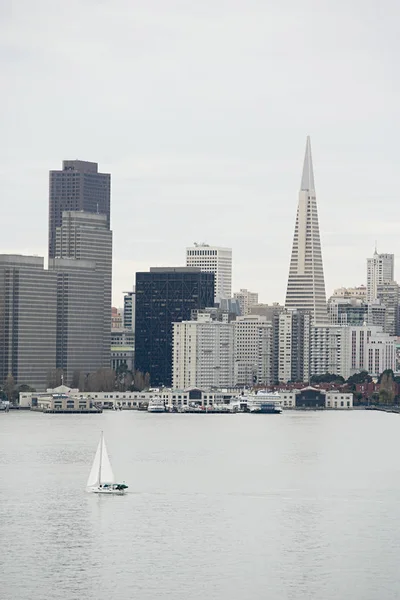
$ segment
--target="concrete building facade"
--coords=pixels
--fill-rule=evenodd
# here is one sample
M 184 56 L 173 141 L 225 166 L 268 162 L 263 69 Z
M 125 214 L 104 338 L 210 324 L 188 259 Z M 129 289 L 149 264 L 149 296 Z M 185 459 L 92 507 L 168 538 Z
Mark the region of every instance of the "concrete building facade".
M 108 344 L 108 351 L 106 357 L 104 346 L 104 299 L 101 293 L 103 282 L 102 274 L 97 271 L 93 262 L 70 258 L 60 259 L 49 259 L 49 268 L 57 274 L 57 322 L 56 333 L 57 337 L 56 364 L 57 368 L 62 369 L 65 383 L 72 385 L 73 380 L 77 380 L 80 373 L 88 374 L 101 368 L 110 366 L 110 344 Z
M 215 277 L 215 301 L 219 302 L 223 299 L 229 299 L 232 295 L 232 249 L 215 246 L 210 246 L 206 244 L 196 244 L 192 247 L 186 248 L 186 267 L 198 267 L 201 271 L 214 273 Z
M 101 347 L 102 351 L 102 357 L 97 368 L 109 366 L 110 356 L 111 332 L 112 271 L 112 233 L 108 227 L 106 215 L 80 211 L 65 211 L 62 216 L 62 225 L 56 229 L 56 257 L 63 259 L 73 259 L 91 262 L 96 273 L 98 282 L 97 295 L 102 299 L 103 305 L 102 323 L 101 327 L 102 335 Z M 92 304 L 92 299 L 88 298 L 87 302 Z M 86 299 L 81 296 L 83 303 Z M 83 306 L 81 310 L 86 310 Z
M 377 286 L 385 282 L 394 280 L 394 254 L 378 254 L 376 247 L 373 257 L 367 259 L 367 302 L 371 302 L 377 299 Z
M 252 308 L 253 307 L 258 304 L 258 293 L 252 292 L 246 289 L 240 289 L 240 291 L 234 293 L 234 297 L 238 302 L 240 309 L 240 315 L 244 316 L 250 313 Z
M 0 255 L 0 384 L 3 384 L 9 374 L 13 376 L 16 385 L 26 384 L 39 391 L 46 390 L 48 373 L 56 367 L 56 311 L 57 307 L 56 284 L 56 274 L 44 269 L 44 259 L 33 256 L 9 255 Z
M 255 305 L 250 308 L 250 314 L 264 316 L 267 321 L 271 323 L 271 379 L 272 383 L 277 384 L 279 381 L 279 315 L 287 309 L 278 303 L 274 303 L 270 305 L 264 304 L 259 304 Z
M 134 332 L 135 318 L 135 288 L 132 291 L 124 293 L 124 299 L 123 322 L 123 328 L 131 331 Z
M 240 316 L 233 322 L 234 328 L 234 383 L 239 386 L 250 387 L 257 384 L 268 385 L 272 383 L 272 369 L 271 365 L 272 353 L 272 327 L 265 317 L 257 315 L 248 315 L 244 316 Z
M 286 309 L 279 314 L 279 346 L 278 369 L 278 378 L 280 382 L 308 382 L 310 375 L 310 346 L 311 316 L 308 312 L 291 309 Z
M 365 370 L 372 376 L 377 377 L 386 369 L 396 370 L 396 339 L 383 332 L 381 327 L 366 324 L 362 326 L 340 326 L 316 327 L 312 328 L 310 368 L 311 375 L 322 375 L 326 373 L 334 373 L 348 379 L 351 375 Z
M 223 315 L 221 320 L 213 319 L 212 314 L 199 311 L 196 320 L 173 323 L 173 367 L 172 386 L 176 389 L 185 389 L 191 387 L 198 387 L 203 389 L 232 387 L 234 378 L 234 326 L 228 319 L 228 314 Z
M 382 330 L 392 336 L 396 336 L 400 334 L 399 321 L 400 288 L 397 282 L 393 281 L 385 281 L 385 282 L 377 284 L 377 298 L 385 307 L 385 318 Z

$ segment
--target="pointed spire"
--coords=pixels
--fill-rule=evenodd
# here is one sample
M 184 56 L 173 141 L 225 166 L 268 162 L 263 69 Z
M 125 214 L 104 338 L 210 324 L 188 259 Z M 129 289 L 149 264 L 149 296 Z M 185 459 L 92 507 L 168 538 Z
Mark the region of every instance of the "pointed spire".
M 315 191 L 314 177 L 313 170 L 312 158 L 311 149 L 310 136 L 307 136 L 306 149 L 304 161 L 302 177 L 301 184 L 301 191 Z

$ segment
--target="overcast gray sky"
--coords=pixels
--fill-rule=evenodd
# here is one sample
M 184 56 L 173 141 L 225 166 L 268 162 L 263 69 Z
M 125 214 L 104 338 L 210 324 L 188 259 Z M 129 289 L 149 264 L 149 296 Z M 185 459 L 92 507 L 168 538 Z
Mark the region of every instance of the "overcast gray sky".
M 0 180 L 2 201 L 0 251 L 45 255 L 47 251 L 48 170 L 60 168 L 61 160 L 77 158 L 98 162 L 101 171 L 112 173 L 112 227 L 114 234 L 114 304 L 121 305 L 121 291 L 132 288 L 135 272 L 154 266 L 185 264 L 185 247 L 197 241 L 234 248 L 234 290 L 243 287 L 259 292 L 261 302 L 284 301 L 306 135 L 311 134 L 327 294 L 337 286 L 362 284 L 366 277 L 366 259 L 378 241 L 378 251 L 400 254 L 399 109 L 400 2 L 393 0 L 151 0 L 0 0 L 1 119 Z

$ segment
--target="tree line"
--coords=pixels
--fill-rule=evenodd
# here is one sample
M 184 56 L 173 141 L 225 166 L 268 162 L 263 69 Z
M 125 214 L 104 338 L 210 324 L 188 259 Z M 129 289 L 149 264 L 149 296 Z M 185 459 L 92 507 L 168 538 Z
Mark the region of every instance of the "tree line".
M 92 372 L 74 371 L 69 382 L 65 381 L 62 369 L 52 369 L 47 376 L 47 389 L 53 389 L 63 384 L 71 388 L 76 388 L 83 392 L 112 392 L 141 391 L 150 387 L 150 375 L 139 370 L 132 371 L 128 369 L 126 364 L 122 363 L 116 370 L 109 368 L 101 368 Z M 21 392 L 36 392 L 36 389 L 26 384 L 16 385 L 13 375 L 9 374 L 0 389 L 0 399 L 8 400 L 12 402 L 17 401 Z
M 391 405 L 400 403 L 400 394 L 398 394 L 398 386 L 400 386 L 400 377 L 394 375 L 393 370 L 387 368 L 379 377 L 377 382 L 379 385 L 379 391 L 374 391 L 371 395 L 370 399 L 374 403 L 378 403 L 384 405 Z M 360 384 L 365 384 L 372 383 L 373 380 L 366 370 L 351 376 L 346 380 L 339 375 L 327 373 L 324 375 L 316 375 L 311 377 L 310 384 L 332 383 L 338 385 L 344 386 L 355 394 L 355 401 L 361 401 L 363 397 L 362 393 L 356 391 L 356 386 Z

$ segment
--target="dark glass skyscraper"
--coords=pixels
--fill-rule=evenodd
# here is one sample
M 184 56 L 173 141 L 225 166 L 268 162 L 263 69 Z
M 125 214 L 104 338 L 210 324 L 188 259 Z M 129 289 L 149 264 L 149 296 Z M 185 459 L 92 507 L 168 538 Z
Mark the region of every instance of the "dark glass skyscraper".
M 172 380 L 172 323 L 191 319 L 191 310 L 211 307 L 214 303 L 214 273 L 201 272 L 199 268 L 189 267 L 179 267 L 175 268 L 151 268 L 149 272 L 136 273 L 135 345 L 135 368 L 150 375 L 151 385 L 156 386 L 164 385 L 170 387 Z
M 62 226 L 62 215 L 64 211 L 82 211 L 106 215 L 108 230 L 110 226 L 110 174 L 98 173 L 98 163 L 76 160 L 65 160 L 62 170 L 50 171 L 49 206 L 49 258 L 54 258 L 56 254 L 56 228 Z

